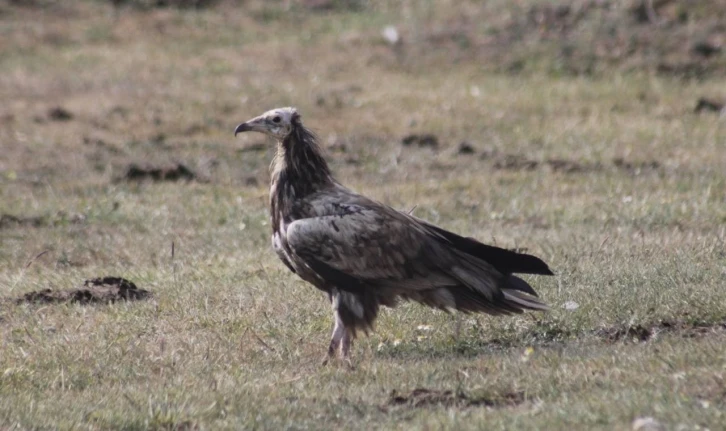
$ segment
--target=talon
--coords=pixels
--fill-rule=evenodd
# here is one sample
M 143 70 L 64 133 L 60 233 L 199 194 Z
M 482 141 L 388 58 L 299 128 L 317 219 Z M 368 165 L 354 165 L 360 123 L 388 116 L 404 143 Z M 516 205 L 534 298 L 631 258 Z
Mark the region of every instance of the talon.
M 350 359 L 351 358 L 342 358 L 343 363 L 346 365 L 350 372 L 351 371 L 355 371 L 356 369 L 356 367 L 355 367 Z

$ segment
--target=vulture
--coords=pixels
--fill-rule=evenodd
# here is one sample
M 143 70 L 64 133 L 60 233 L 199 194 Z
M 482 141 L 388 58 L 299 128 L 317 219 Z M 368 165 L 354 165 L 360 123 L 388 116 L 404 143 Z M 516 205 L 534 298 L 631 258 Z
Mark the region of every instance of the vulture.
M 514 273 L 553 275 L 547 264 L 537 257 L 484 244 L 472 238 L 461 236 L 350 190 L 334 178 L 318 144 L 316 135 L 304 126 L 296 108 L 286 107 L 271 110 L 237 126 L 234 133 L 259 132 L 277 139 L 277 151 L 271 164 L 270 209 L 273 249 L 285 265 L 301 278 L 327 294 L 331 302 L 334 316 L 333 331 L 324 363 L 335 356 L 349 363 L 351 343 L 359 330 L 367 333 L 372 327 L 381 305 L 394 307 L 402 298 L 447 311 L 456 310 L 466 313 L 482 312 L 492 315 L 508 315 L 526 310 L 548 310 L 532 287 Z

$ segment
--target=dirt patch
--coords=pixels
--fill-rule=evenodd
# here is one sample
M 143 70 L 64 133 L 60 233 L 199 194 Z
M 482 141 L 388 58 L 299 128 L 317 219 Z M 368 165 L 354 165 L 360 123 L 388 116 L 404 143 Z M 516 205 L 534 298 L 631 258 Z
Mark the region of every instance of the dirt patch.
M 67 223 L 74 224 L 79 224 L 85 222 L 86 216 L 82 214 L 69 214 L 59 210 L 55 215 L 35 216 L 18 216 L 10 214 L 0 214 L 0 229 L 19 227 L 26 227 L 37 228 L 47 226 L 54 226 Z
M 145 10 L 157 8 L 168 8 L 191 9 L 200 9 L 212 7 L 221 2 L 219 0 L 106 0 L 115 7 L 119 7 L 124 6 L 142 10 Z
M 141 166 L 134 164 L 129 165 L 124 175 L 118 181 L 141 181 L 145 180 L 158 181 L 174 181 L 185 180 L 190 181 L 199 179 L 195 172 L 182 163 L 171 166 Z
M 667 319 L 628 326 L 621 325 L 605 327 L 583 331 L 574 331 L 548 324 L 538 323 L 528 336 L 536 340 L 535 344 L 541 346 L 555 345 L 594 336 L 595 338 L 607 343 L 645 343 L 656 339 L 662 334 L 670 334 L 686 338 L 690 338 L 706 336 L 716 333 L 726 332 L 726 320 L 708 322 L 704 321 L 691 321 L 685 319 Z M 502 349 L 511 348 L 518 345 L 510 340 L 494 339 L 487 341 L 487 347 L 494 347 Z
M 590 163 L 564 159 L 554 158 L 547 159 L 543 161 L 534 160 L 522 155 L 514 154 L 501 154 L 492 156 L 482 157 L 482 159 L 490 159 L 494 161 L 493 168 L 500 170 L 523 171 L 531 171 L 543 167 L 547 167 L 554 172 L 559 172 L 568 174 L 587 173 L 600 171 L 609 166 L 614 169 L 623 171 L 633 175 L 637 175 L 645 173 L 658 171 L 662 169 L 661 163 L 655 160 L 635 161 L 630 161 L 623 158 L 614 158 L 610 164 L 602 164 L 599 162 Z
M 249 176 L 244 178 L 243 182 L 245 186 L 253 187 L 257 187 L 260 183 L 260 182 L 257 177 L 253 176 Z
M 581 173 L 599 171 L 602 166 L 598 163 L 585 163 L 563 159 L 549 159 L 545 162 L 553 171 L 567 173 Z
M 435 149 L 439 147 L 439 140 L 435 135 L 431 134 L 412 134 L 404 137 L 401 142 L 405 146 L 416 146 L 422 148 L 430 148 Z
M 556 158 L 548 159 L 541 161 L 530 159 L 524 156 L 511 154 L 505 154 L 499 155 L 493 158 L 494 162 L 493 168 L 501 170 L 524 171 L 531 171 L 543 166 L 548 167 L 553 171 L 571 174 L 574 173 L 584 173 L 602 170 L 602 166 L 598 163 L 588 163 Z
M 121 300 L 141 300 L 149 298 L 152 294 L 148 291 L 143 289 L 139 289 L 134 283 L 119 277 L 103 277 L 86 280 L 81 288 L 76 289 L 62 290 L 45 289 L 28 293 L 15 300 L 16 304 L 29 303 L 79 303 L 83 304 L 100 303 L 112 303 Z
M 442 390 L 422 388 L 417 388 L 408 393 L 402 394 L 394 390 L 390 393 L 387 406 L 406 406 L 410 408 L 426 408 L 432 406 L 454 407 L 460 409 L 472 407 L 487 407 L 498 408 L 514 406 L 521 404 L 526 400 L 523 392 L 507 392 L 499 394 L 493 394 L 486 396 L 473 396 L 460 392 L 456 392 L 449 390 Z
M 68 121 L 72 120 L 74 116 L 71 112 L 66 109 L 62 107 L 54 107 L 49 110 L 47 115 L 49 120 L 54 121 Z
M 606 328 L 596 331 L 596 335 L 605 340 L 611 342 L 632 340 L 640 342 L 648 341 L 653 336 L 653 328 L 647 327 L 640 325 L 624 328 Z
M 338 11 L 353 10 L 351 11 L 362 10 L 365 2 L 361 0 L 301 0 L 300 5 L 312 11 L 318 11 L 322 12 L 331 11 Z
M 466 141 L 462 141 L 458 146 L 457 150 L 457 154 L 464 155 L 471 155 L 476 153 L 474 146 L 470 143 Z
M 702 41 L 694 44 L 691 49 L 693 53 L 701 56 L 707 58 L 722 52 L 721 46 L 715 44 L 709 41 Z
M 519 171 L 530 171 L 535 169 L 541 164 L 537 161 L 529 159 L 523 156 L 510 154 L 508 155 L 503 155 L 496 160 L 493 165 L 495 169 Z
M 628 161 L 622 158 L 615 158 L 612 162 L 613 166 L 617 169 L 624 171 L 632 175 L 638 175 L 645 172 L 651 172 L 659 170 L 661 166 L 660 162 L 654 160 L 646 161 Z
M 28 217 L 21 217 L 13 215 L 7 214 L 2 214 L 0 217 L 0 229 L 12 227 L 39 227 L 43 226 L 47 224 L 47 218 L 38 216 Z
M 719 113 L 726 108 L 726 104 L 715 100 L 701 97 L 698 101 L 694 110 L 695 113 L 700 113 L 704 111 L 714 112 Z
M 689 338 L 704 336 L 714 332 L 718 332 L 726 330 L 726 321 L 718 322 L 688 322 L 664 320 L 664 321 L 648 324 L 638 325 L 627 327 L 620 327 L 602 328 L 595 331 L 595 335 L 603 339 L 608 342 L 630 341 L 641 342 L 646 342 L 663 333 L 674 333 Z

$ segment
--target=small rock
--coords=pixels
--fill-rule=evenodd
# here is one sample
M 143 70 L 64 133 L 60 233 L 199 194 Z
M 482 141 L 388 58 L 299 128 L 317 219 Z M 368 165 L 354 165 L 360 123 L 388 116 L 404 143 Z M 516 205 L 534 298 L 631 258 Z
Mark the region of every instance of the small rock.
M 665 427 L 659 422 L 651 417 L 642 417 L 634 420 L 632 424 L 632 429 L 635 431 L 665 431 Z
M 393 26 L 386 26 L 382 31 L 381 36 L 391 45 L 395 45 L 399 43 L 401 39 L 398 30 Z

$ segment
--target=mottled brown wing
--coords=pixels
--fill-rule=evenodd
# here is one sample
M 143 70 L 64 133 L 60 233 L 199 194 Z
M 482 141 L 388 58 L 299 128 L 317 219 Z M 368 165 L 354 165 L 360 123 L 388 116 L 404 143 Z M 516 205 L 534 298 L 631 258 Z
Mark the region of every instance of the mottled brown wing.
M 458 248 L 428 226 L 406 215 L 384 206 L 372 205 L 368 206 L 348 206 L 343 214 L 300 219 L 290 224 L 287 229 L 287 242 L 296 265 L 304 265 L 311 270 L 326 284 L 351 293 L 374 294 L 384 297 L 401 296 L 443 309 L 456 309 L 466 312 L 483 312 L 494 314 L 518 313 L 527 308 L 545 310 L 547 306 L 529 293 L 535 292 L 526 282 L 514 276 L 500 273 L 489 263 Z
M 376 286 L 408 290 L 430 289 L 436 287 L 457 285 L 456 281 L 441 270 L 452 263 L 451 253 L 429 237 L 416 222 L 390 209 L 381 207 L 359 207 L 354 211 L 348 211 L 342 215 L 333 215 L 297 220 L 287 227 L 287 242 L 295 258 L 301 261 L 326 281 L 342 289 L 355 291 L 363 287 Z

